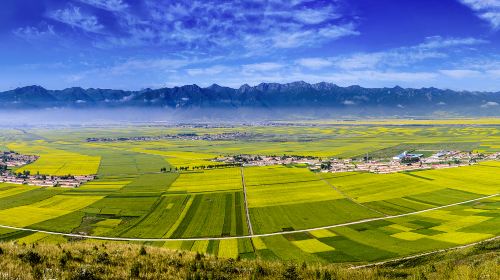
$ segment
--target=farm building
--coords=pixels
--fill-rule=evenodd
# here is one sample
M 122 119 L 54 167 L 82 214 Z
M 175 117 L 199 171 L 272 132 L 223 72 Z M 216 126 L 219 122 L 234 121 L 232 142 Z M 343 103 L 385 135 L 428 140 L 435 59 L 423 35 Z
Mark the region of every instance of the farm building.
M 404 152 L 398 155 L 393 157 L 393 160 L 402 161 L 416 161 L 423 157 L 423 154 L 411 154 L 406 151 L 404 151 Z

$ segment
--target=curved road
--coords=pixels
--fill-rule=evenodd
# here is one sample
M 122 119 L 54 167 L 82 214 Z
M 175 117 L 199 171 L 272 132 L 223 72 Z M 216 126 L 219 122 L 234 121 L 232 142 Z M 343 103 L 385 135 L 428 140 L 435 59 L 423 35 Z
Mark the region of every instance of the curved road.
M 101 240 L 120 241 L 158 242 L 173 241 L 191 241 L 214 240 L 239 239 L 255 237 L 265 237 L 269 236 L 282 235 L 305 232 L 323 229 L 333 228 L 358 224 L 366 223 L 374 221 L 391 219 L 413 215 L 463 204 L 499 196 L 499 193 L 474 199 L 436 207 L 418 211 L 403 214 L 366 219 L 345 223 L 319 227 L 306 229 L 262 234 L 254 234 L 242 236 L 218 237 L 206 237 L 184 238 L 135 238 L 115 237 L 93 236 L 78 234 L 56 232 L 24 228 L 16 227 L 5 225 L 0 225 L 1 228 L 32 232 L 37 233 L 41 233 L 71 237 L 91 239 Z

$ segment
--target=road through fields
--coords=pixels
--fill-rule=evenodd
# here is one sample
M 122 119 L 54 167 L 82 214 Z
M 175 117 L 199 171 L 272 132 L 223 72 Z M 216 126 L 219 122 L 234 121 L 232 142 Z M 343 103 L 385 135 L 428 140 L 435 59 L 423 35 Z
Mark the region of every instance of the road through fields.
M 56 232 L 41 230 L 9 226 L 7 225 L 0 225 L 0 228 L 2 228 L 39 233 L 87 239 L 105 240 L 114 241 L 126 241 L 149 242 L 183 241 L 192 241 L 215 240 L 242 239 L 256 237 L 264 237 L 289 234 L 306 232 L 323 229 L 327 229 L 345 226 L 367 223 L 370 222 L 397 218 L 414 215 L 427 212 L 445 208 L 469 203 L 498 196 L 500 193 L 490 195 L 470 200 L 450 204 L 441 206 L 403 214 L 366 219 L 345 223 L 312 228 L 298 230 L 279 232 L 260 234 L 253 234 L 242 236 L 218 237 L 207 237 L 185 238 L 126 238 L 116 237 L 94 236 L 78 234 Z
M 247 195 L 245 179 L 244 174 L 244 170 L 242 166 L 240 170 L 241 174 L 242 183 L 244 198 L 244 203 L 246 216 L 249 234 L 250 236 L 254 236 L 252 224 L 251 223 L 249 210 L 248 206 Z

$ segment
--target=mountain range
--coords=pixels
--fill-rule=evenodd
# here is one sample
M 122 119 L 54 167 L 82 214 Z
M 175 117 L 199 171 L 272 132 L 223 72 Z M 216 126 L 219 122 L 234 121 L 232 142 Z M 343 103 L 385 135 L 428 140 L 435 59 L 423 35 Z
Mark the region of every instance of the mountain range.
M 262 83 L 256 86 L 244 85 L 238 88 L 223 87 L 215 84 L 204 88 L 194 85 L 188 85 L 170 88 L 148 89 L 135 91 L 73 87 L 61 90 L 48 90 L 39 86 L 32 86 L 22 87 L 0 93 L 0 108 L 21 109 L 44 108 L 93 108 L 122 107 L 157 107 L 180 108 L 296 108 L 320 108 L 346 110 L 389 109 L 399 111 L 449 111 L 475 113 L 484 113 L 498 115 L 500 107 L 500 92 L 488 92 L 456 91 L 447 89 L 425 88 L 420 89 L 396 87 L 388 88 L 366 88 L 358 86 L 341 87 L 331 83 L 324 82 L 313 84 L 303 82 L 283 83 Z

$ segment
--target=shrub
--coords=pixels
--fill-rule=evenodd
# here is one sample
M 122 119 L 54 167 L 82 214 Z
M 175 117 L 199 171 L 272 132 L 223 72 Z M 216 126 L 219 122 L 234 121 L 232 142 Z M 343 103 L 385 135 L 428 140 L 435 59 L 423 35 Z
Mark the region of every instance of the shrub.
M 43 274 L 42 269 L 38 266 L 37 266 L 33 268 L 32 274 L 34 279 L 43 279 Z
M 110 258 L 109 257 L 108 253 L 104 252 L 98 254 L 95 260 L 96 263 L 103 264 L 110 264 L 111 262 Z
M 259 264 L 258 263 L 255 269 L 255 274 L 258 276 L 262 276 L 266 275 L 266 272 L 263 266 Z
M 136 262 L 132 264 L 130 271 L 130 276 L 134 278 L 138 278 L 140 274 L 140 271 L 141 267 L 140 263 Z
M 28 251 L 27 253 L 21 254 L 19 256 L 20 259 L 25 262 L 28 263 L 33 266 L 38 264 L 42 263 L 42 256 L 37 253 L 38 252 Z
M 332 278 L 332 277 L 329 271 L 326 271 L 322 274 L 321 279 L 322 280 L 331 280 Z
M 298 274 L 295 266 L 293 265 L 288 265 L 283 273 L 283 278 L 287 280 L 292 280 L 299 279 L 299 275 Z
M 68 278 L 71 280 L 97 280 L 101 279 L 96 275 L 96 273 L 89 269 L 85 268 L 79 268 Z

